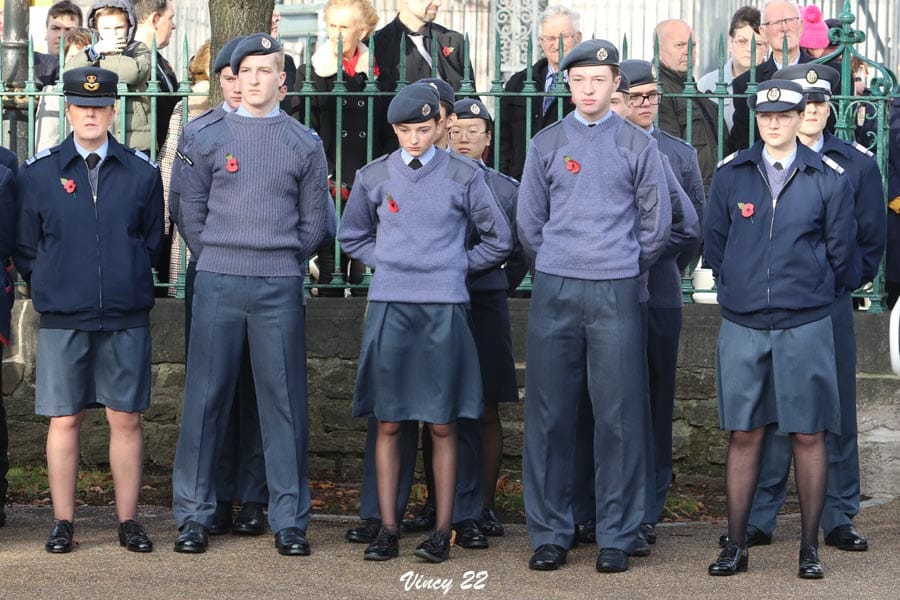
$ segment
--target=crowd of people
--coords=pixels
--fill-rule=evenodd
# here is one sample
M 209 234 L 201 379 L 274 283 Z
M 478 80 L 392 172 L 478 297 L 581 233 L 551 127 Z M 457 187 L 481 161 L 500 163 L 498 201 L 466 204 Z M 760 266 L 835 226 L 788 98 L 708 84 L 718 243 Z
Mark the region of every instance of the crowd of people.
M 534 570 L 557 570 L 578 541 L 598 545 L 598 572 L 625 572 L 632 558 L 650 555 L 672 477 L 672 420 L 682 307 L 681 273 L 701 255 L 714 272 L 723 316 L 715 356 L 720 423 L 730 434 L 726 471 L 728 527 L 709 575 L 731 575 L 748 569 L 748 547 L 770 543 L 793 459 L 802 513 L 798 576 L 823 578 L 818 540 L 851 552 L 869 548 L 852 523 L 860 502 L 852 292 L 876 276 L 885 247 L 886 217 L 879 168 L 869 149 L 835 138 L 829 101 L 840 87 L 840 70 L 814 61 L 832 47 L 820 10 L 780 0 L 737 10 L 730 23 L 725 120 L 730 154 L 718 163 L 718 107 L 708 99 L 679 97 L 690 84 L 693 30 L 681 19 L 657 24 L 658 60 L 620 59 L 619 48 L 603 39 L 583 40 L 576 11 L 551 5 L 537 19 L 543 56 L 529 71 L 544 97 L 523 97 L 529 69 L 511 76 L 499 105 L 500 164 L 486 165 L 495 130 L 492 113 L 480 99 L 457 97 L 466 65 L 463 35 L 436 24 L 439 1 L 401 0 L 397 17 L 380 29 L 370 0 L 329 0 L 322 11 L 329 39 L 311 56 L 311 71 L 295 68 L 272 31 L 233 38 L 213 57 L 206 41 L 191 61 L 186 125 L 181 104 L 166 104 L 153 140 L 145 97 L 128 97 L 124 132 L 117 131 L 116 84 L 141 92 L 150 77 L 150 46 L 165 47 L 174 28 L 172 0 L 95 0 L 86 20 L 96 40 L 79 29 L 81 20 L 63 0 L 48 15 L 48 44 L 69 50 L 61 80 L 68 135 L 19 165 L 0 151 L 0 251 L 31 286 L 34 307 L 41 315 L 36 372 L 36 413 L 49 417 L 47 460 L 54 519 L 46 551 L 61 554 L 73 550 L 79 431 L 86 408 L 106 409 L 120 544 L 135 552 L 152 552 L 154 544 L 136 517 L 144 450 L 140 415 L 150 402 L 150 310 L 154 303 L 153 268 L 171 262 L 175 281 L 185 253 L 185 394 L 173 475 L 176 552 L 206 553 L 210 535 L 261 535 L 270 527 L 280 555 L 310 554 L 304 279 L 310 257 L 318 255 L 318 284 L 357 285 L 371 272 L 352 412 L 368 421 L 359 524 L 345 533 L 366 560 L 387 561 L 400 555 L 400 530 L 428 532 L 413 554 L 432 563 L 448 560 L 452 538 L 462 549 L 484 549 L 505 530 L 493 507 L 504 438 L 498 404 L 519 401 L 507 300 L 529 271 L 533 279 L 527 334 L 523 468 L 524 501 Z M 373 78 L 384 97 L 316 95 L 307 99 L 312 128 L 299 123 L 290 74 L 321 92 L 361 92 Z M 427 500 L 420 512 L 404 520 L 415 473 L 420 425 Z M 895 153 L 888 216 L 900 219 L 900 171 Z M 178 84 L 164 59 L 157 55 L 157 79 L 172 91 Z M 212 108 L 203 94 L 216 76 L 225 100 Z M 718 71 L 695 82 L 700 90 L 714 90 Z M 745 94 L 754 60 L 758 90 Z M 146 155 L 159 146 L 160 169 Z M 401 69 L 412 84 L 398 88 Z

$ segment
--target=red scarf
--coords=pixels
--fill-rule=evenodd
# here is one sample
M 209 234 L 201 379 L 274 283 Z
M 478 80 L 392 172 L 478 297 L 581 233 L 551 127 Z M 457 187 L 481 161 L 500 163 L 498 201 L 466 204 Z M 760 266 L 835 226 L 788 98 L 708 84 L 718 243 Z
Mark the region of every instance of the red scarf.
M 357 48 L 354 54 L 351 58 L 343 57 L 343 69 L 349 77 L 354 77 L 356 73 L 356 68 L 360 55 L 359 48 Z

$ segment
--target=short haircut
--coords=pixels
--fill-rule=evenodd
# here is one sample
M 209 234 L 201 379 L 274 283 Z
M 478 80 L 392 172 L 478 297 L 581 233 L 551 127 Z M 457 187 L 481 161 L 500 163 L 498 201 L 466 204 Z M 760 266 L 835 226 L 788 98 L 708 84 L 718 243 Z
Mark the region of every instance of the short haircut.
M 194 84 L 200 81 L 210 81 L 210 75 L 211 62 L 210 45 L 211 41 L 207 39 L 200 48 L 190 62 L 188 68 L 188 75 L 190 83 Z
M 161 14 L 165 12 L 168 4 L 168 0 L 134 0 L 133 4 L 135 12 L 135 16 L 137 23 L 142 23 L 155 14 Z
M 374 31 L 379 20 L 379 16 L 375 8 L 370 0 L 328 0 L 324 7 L 323 12 L 326 22 L 328 13 L 332 8 L 348 8 L 354 11 L 357 21 L 365 27 L 368 33 Z
M 76 18 L 79 27 L 83 26 L 83 14 L 79 6 L 70 0 L 61 0 L 50 6 L 47 17 L 46 24 L 49 24 L 50 19 L 56 18 L 62 16 L 71 16 Z
M 124 18 L 126 24 L 131 25 L 129 15 L 125 10 L 117 7 L 109 6 L 105 6 L 97 9 L 93 14 L 93 20 L 94 26 L 96 29 L 100 17 L 116 15 Z
M 802 18 L 802 15 L 798 3 L 792 0 L 767 0 L 763 6 L 762 14 L 765 14 L 766 10 L 770 5 L 775 4 L 786 4 L 792 6 L 795 12 L 796 12 L 796 16 Z
M 559 5 L 551 5 L 541 12 L 537 21 L 537 30 L 539 34 L 542 30 L 543 26 L 546 22 L 555 17 L 561 16 L 569 18 L 575 31 L 580 31 L 580 13 L 568 7 Z
M 729 28 L 729 36 L 734 37 L 735 31 L 746 26 L 750 26 L 756 34 L 760 34 L 761 13 L 758 9 L 752 6 L 743 6 L 735 11 L 732 16 Z
M 92 35 L 89 29 L 82 27 L 78 27 L 66 33 L 64 37 L 66 50 L 67 49 L 73 46 L 83 48 L 91 45 L 92 41 Z

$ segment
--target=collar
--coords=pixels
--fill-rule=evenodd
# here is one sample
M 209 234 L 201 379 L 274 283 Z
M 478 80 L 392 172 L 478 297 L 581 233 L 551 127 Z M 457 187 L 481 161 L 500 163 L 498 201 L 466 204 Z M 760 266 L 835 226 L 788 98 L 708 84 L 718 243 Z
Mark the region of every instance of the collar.
M 583 117 L 577 109 L 572 111 L 572 115 L 573 115 L 575 119 L 586 126 L 598 125 L 604 122 L 610 118 L 614 114 L 612 110 L 607 110 L 606 114 L 598 120 L 594 121 L 590 121 Z
M 59 164 L 63 169 L 74 160 L 84 161 L 84 157 L 77 151 L 74 139 L 74 134 L 70 133 L 68 137 L 58 146 L 59 150 Z M 116 159 L 123 163 L 125 162 L 124 154 L 126 151 L 123 146 L 108 134 L 106 146 L 106 156 L 101 158 L 105 160 L 112 159 Z
M 784 169 L 788 169 L 794 164 L 797 153 L 797 148 L 801 145 L 799 140 L 792 153 L 783 159 L 774 159 L 763 146 L 762 157 L 769 166 L 773 166 L 777 162 L 781 163 Z
M 101 162 L 106 159 L 109 148 L 109 139 L 108 137 L 100 147 L 94 151 L 88 150 L 76 142 L 73 135 L 73 142 L 76 152 L 80 155 L 82 159 L 86 159 L 92 152 L 100 156 Z
M 823 135 L 821 139 L 822 145 L 819 151 L 821 153 L 832 152 L 832 151 L 840 154 L 844 157 L 850 157 L 852 145 L 827 132 L 823 132 Z
M 267 114 L 262 117 L 257 117 L 245 109 L 243 105 L 240 105 L 234 112 L 238 115 L 246 117 L 255 118 L 270 118 L 278 116 L 280 113 L 280 106 L 277 102 L 271 112 Z
M 807 166 L 823 172 L 826 169 L 820 155 L 798 142 L 794 152 L 793 163 L 798 170 L 804 170 Z M 766 161 L 763 157 L 764 142 L 759 140 L 750 148 L 745 150 L 739 151 L 731 163 L 735 166 L 747 163 L 753 163 L 763 168 Z
M 223 101 L 220 106 L 226 113 L 230 113 L 235 111 L 235 109 L 230 107 L 227 103 Z
M 820 136 L 819 139 L 810 146 L 808 146 L 810 149 L 818 153 L 822 153 L 824 145 L 824 136 Z
M 436 154 L 437 149 L 433 145 L 419 157 L 417 157 L 424 167 Z M 400 148 L 400 155 L 401 159 L 407 166 L 414 157 L 405 150 L 406 149 Z
M 326 42 L 321 46 L 316 51 L 311 58 L 311 63 L 314 71 L 319 77 L 326 78 L 336 75 L 338 62 L 337 57 L 331 48 L 330 42 Z M 357 47 L 358 57 L 356 73 L 365 73 L 370 79 L 369 66 L 369 51 L 366 45 L 360 42 Z
M 432 33 L 431 22 L 427 23 L 418 31 L 412 31 L 400 20 L 399 15 L 396 18 L 397 23 L 402 32 L 409 35 L 422 35 L 423 37 L 432 38 Z

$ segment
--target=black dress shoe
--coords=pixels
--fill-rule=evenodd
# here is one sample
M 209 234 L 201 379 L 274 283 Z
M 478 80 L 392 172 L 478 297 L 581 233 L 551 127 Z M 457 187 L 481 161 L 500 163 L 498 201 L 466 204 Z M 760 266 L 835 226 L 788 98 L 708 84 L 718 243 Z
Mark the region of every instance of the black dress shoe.
M 402 522 L 403 529 L 407 531 L 427 531 L 434 528 L 436 519 L 436 509 L 434 505 L 430 503 L 426 503 L 420 512 L 411 519 L 404 519 Z
M 362 525 L 348 529 L 345 534 L 345 540 L 356 543 L 365 543 L 370 544 L 375 541 L 381 529 L 381 521 L 378 519 L 371 518 L 364 521 Z
M 434 563 L 441 563 L 449 558 L 451 534 L 447 532 L 443 532 L 439 530 L 434 530 L 431 535 L 420 543 L 414 551 L 415 556 Z
M 824 569 L 818 555 L 816 547 L 802 544 L 799 555 L 799 560 L 798 577 L 806 579 L 819 579 L 824 578 Z
M 650 556 L 651 552 L 651 548 L 648 542 L 639 534 L 634 547 L 630 553 L 630 556 L 637 557 L 645 557 Z
M 233 508 L 231 502 L 217 502 L 216 510 L 214 514 L 211 527 L 208 530 L 208 535 L 223 535 L 228 533 L 231 529 Z
M 364 555 L 364 560 L 383 561 L 398 557 L 399 553 L 399 548 L 398 533 L 388 531 L 387 529 L 381 528 L 373 541 L 365 550 Z
M 53 553 L 66 553 L 71 552 L 75 544 L 74 539 L 74 526 L 69 520 L 58 520 L 52 528 L 45 546 L 46 551 Z
M 596 544 L 596 523 L 594 519 L 590 519 L 582 525 L 576 537 L 578 542 L 588 544 Z
M 261 535 L 265 533 L 267 524 L 262 504 L 248 502 L 243 505 L 235 517 L 231 529 L 232 533 L 239 535 Z
M 556 570 L 562 565 L 566 564 L 567 554 L 567 550 L 560 546 L 552 544 L 544 544 L 537 548 L 529 561 L 529 568 L 533 570 L 546 571 Z
M 504 527 L 497 517 L 493 509 L 485 508 L 482 513 L 482 517 L 480 526 L 484 534 L 488 536 L 495 537 L 503 536 L 505 532 Z
M 747 547 L 770 545 L 772 542 L 772 536 L 765 533 L 763 531 L 752 525 L 748 525 L 746 532 L 747 543 Z M 727 546 L 730 541 L 727 532 L 720 535 L 719 542 L 719 546 L 723 548 Z
M 656 544 L 657 539 L 657 535 L 655 529 L 657 524 L 649 523 L 642 523 L 639 530 L 639 534 L 648 544 L 652 545 Z
M 858 533 L 853 524 L 846 524 L 835 528 L 824 538 L 827 545 L 836 547 L 841 550 L 852 551 L 866 551 L 868 548 L 868 543 L 866 539 Z
M 489 547 L 488 539 L 474 519 L 469 519 L 453 525 L 453 528 L 456 532 L 455 542 L 457 546 L 467 549 L 485 549 Z
M 119 524 L 118 535 L 120 545 L 125 547 L 128 551 L 145 553 L 152 552 L 153 548 L 152 542 L 141 525 L 134 520 L 128 520 Z
M 627 571 L 629 567 L 628 554 L 621 550 L 616 548 L 602 548 L 598 556 L 596 563 L 596 571 L 606 573 L 615 573 Z
M 748 567 L 748 554 L 747 547 L 741 547 L 735 544 L 728 544 L 720 553 L 716 561 L 708 567 L 708 574 L 714 576 L 728 576 L 733 575 L 738 572 L 747 571 Z
M 285 555 L 304 556 L 310 555 L 310 546 L 305 537 L 305 532 L 299 528 L 293 527 L 287 527 L 275 534 L 275 544 L 279 554 Z
M 174 551 L 181 553 L 202 553 L 206 552 L 208 544 L 208 528 L 195 521 L 187 521 L 183 526 L 180 533 L 175 542 Z

